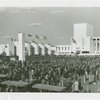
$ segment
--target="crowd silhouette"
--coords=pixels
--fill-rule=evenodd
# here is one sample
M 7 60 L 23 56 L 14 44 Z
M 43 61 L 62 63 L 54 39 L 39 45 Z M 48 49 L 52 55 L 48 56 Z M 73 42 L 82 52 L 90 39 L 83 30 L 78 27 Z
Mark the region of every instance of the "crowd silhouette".
M 11 59 L 11 57 L 1 56 L 0 57 L 0 74 L 6 74 L 9 78 L 9 80 L 14 81 L 22 81 L 27 82 L 33 85 L 34 84 L 40 83 L 41 84 L 45 84 L 57 86 L 67 87 L 69 92 L 75 92 L 73 91 L 80 92 L 84 90 L 84 88 L 83 83 L 84 85 L 87 81 L 87 79 L 90 85 L 92 81 L 93 82 L 96 82 L 100 80 L 100 56 L 80 56 L 76 55 L 60 56 L 50 55 L 52 56 L 46 55 L 45 56 L 39 55 L 33 55 L 31 56 L 26 56 L 26 61 L 23 62 L 23 63 L 20 61 Z

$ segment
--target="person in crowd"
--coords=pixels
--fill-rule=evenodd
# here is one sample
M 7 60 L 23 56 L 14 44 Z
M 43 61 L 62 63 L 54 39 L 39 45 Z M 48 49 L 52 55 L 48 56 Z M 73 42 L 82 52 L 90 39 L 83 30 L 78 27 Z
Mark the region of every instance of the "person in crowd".
M 74 86 L 74 92 L 79 92 L 79 82 L 76 80 L 75 79 Z

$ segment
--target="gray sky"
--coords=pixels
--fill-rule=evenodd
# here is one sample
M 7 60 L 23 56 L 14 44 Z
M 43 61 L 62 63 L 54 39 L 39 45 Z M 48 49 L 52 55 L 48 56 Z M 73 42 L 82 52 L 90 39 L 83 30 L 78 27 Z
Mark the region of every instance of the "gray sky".
M 55 7 L 56 8 L 50 7 L 52 8 L 0 8 L 0 37 L 8 37 L 8 36 L 16 38 L 18 32 L 23 32 L 27 34 L 29 34 L 28 33 L 33 35 L 33 40 L 34 40 L 38 42 L 48 43 L 55 44 L 70 44 L 70 39 L 73 35 L 73 24 L 78 23 L 88 23 L 92 25 L 93 25 L 94 29 L 94 36 L 100 36 L 100 8 L 95 8 L 89 7 L 91 8 L 83 8 L 65 7 L 61 8 Z M 41 37 L 44 36 L 45 36 L 49 39 L 45 40 L 41 40 L 43 39 L 38 40 L 35 38 L 35 34 L 36 34 Z

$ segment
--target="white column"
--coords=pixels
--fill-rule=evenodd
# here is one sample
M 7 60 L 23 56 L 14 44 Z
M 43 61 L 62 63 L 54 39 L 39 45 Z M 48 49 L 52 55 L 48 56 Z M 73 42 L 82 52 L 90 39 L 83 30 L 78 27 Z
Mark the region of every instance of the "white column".
M 95 53 L 97 54 L 97 37 L 95 42 L 96 44 L 96 49 Z
M 20 61 L 25 61 L 25 34 L 20 32 L 19 34 L 18 32 L 18 42 L 19 40 L 18 44 L 19 42 L 19 48 L 18 46 L 19 50 L 18 54 L 19 58 Z
M 25 46 L 27 49 L 28 56 L 30 56 L 31 52 L 30 54 L 30 43 L 27 43 Z M 26 52 L 26 51 L 25 50 L 25 52 Z
M 94 39 L 94 53 L 96 53 L 96 39 Z
M 97 48 L 96 51 L 97 49 L 96 53 L 98 53 L 98 41 L 96 37 L 96 44 Z
M 97 51 L 99 54 L 99 37 L 97 40 Z
M 100 37 L 99 39 L 99 55 L 100 53 Z

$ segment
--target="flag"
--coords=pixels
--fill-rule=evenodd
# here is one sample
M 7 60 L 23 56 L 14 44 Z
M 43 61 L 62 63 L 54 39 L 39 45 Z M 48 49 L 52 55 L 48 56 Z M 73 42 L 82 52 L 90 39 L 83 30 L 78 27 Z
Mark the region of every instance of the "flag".
M 38 39 L 39 39 L 39 36 L 37 35 L 34 36 Z
M 28 43 L 26 40 L 25 43 Z
M 44 36 L 42 37 L 46 40 L 48 38 Z
M 44 36 L 40 36 L 39 39 L 46 40 L 48 38 Z
M 28 37 L 32 37 L 32 35 L 30 34 L 28 34 Z
M 7 45 L 5 45 L 5 48 L 7 48 Z
M 18 41 L 18 39 L 13 39 L 14 41 Z
M 73 38 L 72 37 L 72 42 L 76 44 L 77 44 L 76 40 Z
M 11 41 L 13 41 L 13 38 L 11 38 Z
M 34 40 L 32 42 L 36 43 Z

